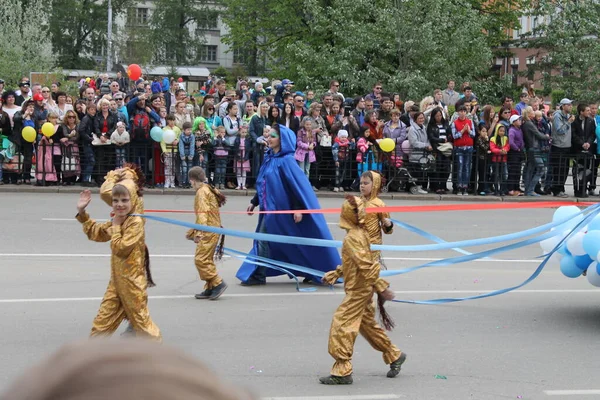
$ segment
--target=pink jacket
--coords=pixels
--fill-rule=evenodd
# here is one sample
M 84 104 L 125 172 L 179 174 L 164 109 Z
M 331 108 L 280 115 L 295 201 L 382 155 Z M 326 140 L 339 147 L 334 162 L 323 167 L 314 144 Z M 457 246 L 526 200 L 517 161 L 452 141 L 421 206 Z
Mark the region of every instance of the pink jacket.
M 356 161 L 360 163 L 367 160 L 365 159 L 365 155 L 369 150 L 370 148 L 368 140 L 364 137 L 360 137 L 357 142 L 357 152 Z
M 310 163 L 316 162 L 316 158 L 314 150 L 316 146 L 316 135 L 313 134 L 313 138 L 309 141 L 308 135 L 303 127 L 298 131 L 297 136 L 297 145 L 295 153 L 295 158 L 297 161 L 304 162 L 307 154 L 309 155 L 308 159 Z M 308 150 L 311 143 L 313 146 L 313 150 Z

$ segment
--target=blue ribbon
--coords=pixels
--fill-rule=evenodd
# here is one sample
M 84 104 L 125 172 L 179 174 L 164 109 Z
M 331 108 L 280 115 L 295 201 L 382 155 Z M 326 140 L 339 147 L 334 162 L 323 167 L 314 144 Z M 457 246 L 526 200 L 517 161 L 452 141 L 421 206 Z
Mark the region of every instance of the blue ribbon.
M 445 298 L 419 301 L 415 300 L 391 300 L 394 302 L 401 303 L 425 305 L 433 305 L 480 299 L 500 295 L 520 288 L 528 284 L 538 277 L 547 264 L 554 253 L 573 235 L 578 232 L 580 227 L 584 226 L 590 220 L 597 215 L 600 211 L 596 208 L 591 212 L 568 233 L 547 255 L 545 258 L 532 274 L 524 281 L 518 285 L 473 296 L 458 298 Z M 529 239 L 534 240 L 537 238 Z
M 392 219 L 391 220 L 394 224 L 412 233 L 414 233 L 436 243 L 446 243 L 448 242 L 439 237 L 407 223 L 398 220 Z M 473 254 L 460 248 L 453 248 L 452 250 L 462 254 L 468 255 Z
M 559 234 L 559 231 L 549 232 L 515 243 L 473 254 L 466 252 L 457 246 L 478 246 L 516 239 L 546 231 L 566 223 L 578 216 L 584 215 L 583 219 L 572 229 L 544 259 L 528 279 L 515 286 L 474 296 L 459 298 L 446 298 L 420 301 L 412 300 L 393 300 L 394 302 L 403 303 L 432 305 L 479 299 L 504 294 L 522 287 L 534 280 L 545 267 L 551 257 L 562 245 L 566 241 L 591 219 L 600 213 L 600 204 L 596 204 L 573 216 L 535 228 L 515 233 L 488 238 L 453 242 L 446 242 L 442 239 L 420 229 L 399 221 L 391 220 L 396 224 L 406 229 L 438 243 L 437 245 L 406 246 L 372 246 L 372 249 L 382 249 L 396 251 L 416 251 L 452 249 L 466 255 L 431 262 L 417 266 L 398 270 L 387 270 L 381 271 L 380 276 L 385 277 L 403 274 L 428 267 L 449 266 L 482 258 L 534 244 Z M 342 242 L 330 240 L 293 237 L 259 233 L 251 233 L 194 224 L 162 217 L 146 215 L 138 215 L 144 218 L 210 232 L 258 240 L 286 243 L 293 241 L 297 244 L 330 247 L 340 247 Z M 289 269 L 319 277 L 323 277 L 324 273 L 318 270 L 257 256 L 231 249 L 225 248 L 226 253 L 237 258 L 243 258 L 251 263 L 280 271 L 288 275 L 295 280 L 297 291 L 304 292 L 315 291 L 317 288 L 300 288 L 298 279 Z
M 371 250 L 398 251 L 408 252 L 429 251 L 434 251 L 466 247 L 480 246 L 515 240 L 534 235 L 539 234 L 566 223 L 577 217 L 600 207 L 600 203 L 589 207 L 585 211 L 581 211 L 577 214 L 558 221 L 549 223 L 538 227 L 514 233 L 492 237 L 434 244 L 402 246 L 394 245 L 372 245 Z M 299 237 L 292 236 L 276 235 L 266 233 L 248 232 L 202 225 L 163 217 L 141 214 L 132 214 L 148 219 L 203 231 L 231 236 L 244 238 L 261 241 L 266 241 L 278 243 L 288 243 L 292 242 L 298 245 L 341 248 L 343 242 L 331 240 Z M 556 235 L 560 232 L 553 232 Z

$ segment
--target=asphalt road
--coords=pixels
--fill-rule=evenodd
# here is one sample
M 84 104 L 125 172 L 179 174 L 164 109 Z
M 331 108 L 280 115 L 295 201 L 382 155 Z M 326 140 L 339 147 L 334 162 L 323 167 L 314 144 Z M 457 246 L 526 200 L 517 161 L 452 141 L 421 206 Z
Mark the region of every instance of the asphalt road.
M 230 287 L 218 302 L 199 301 L 192 298 L 202 287 L 193 264 L 194 245 L 184 239 L 184 228 L 148 221 L 146 228 L 154 278 L 158 285 L 150 290 L 150 312 L 163 333 L 165 342 L 193 354 L 231 382 L 250 388 L 264 398 L 293 400 L 306 399 L 344 400 L 409 398 L 414 399 L 594 399 L 600 394 L 598 355 L 600 351 L 600 293 L 583 278 L 571 280 L 562 276 L 555 265 L 547 268 L 537 280 L 519 291 L 488 299 L 434 306 L 391 304 L 387 306 L 398 327 L 389 336 L 409 357 L 398 379 L 386 379 L 387 366 L 362 338 L 358 337 L 354 359 L 354 386 L 329 387 L 318 384 L 317 377 L 328 374 L 332 361 L 326 350 L 331 316 L 342 299 L 342 289 L 318 288 L 316 293 L 296 293 L 294 284 L 286 278 L 278 278 L 262 288 L 240 287 L 234 276 L 240 262 L 227 257 L 218 267 Z M 89 242 L 74 219 L 77 194 L 55 194 L 1 193 L 0 198 L 2 228 L 0 258 L 0 390 L 28 366 L 68 342 L 86 337 L 109 278 L 109 245 Z M 540 246 L 532 246 L 484 260 L 442 268 L 430 268 L 390 278 L 398 299 L 424 299 L 468 296 L 521 283 L 536 269 Z M 393 216 L 450 241 L 491 236 L 514 232 L 550 222 L 553 209 L 397 214 Z M 418 265 L 426 261 L 456 255 L 452 250 L 436 252 L 383 253 L 389 270 Z M 146 196 L 147 209 L 192 209 L 192 196 Z M 253 232 L 258 217 L 224 213 L 223 226 Z M 427 240 L 399 229 L 385 240 L 385 244 L 426 244 Z M 92 217 L 107 218 L 109 209 L 96 195 L 89 209 Z M 249 198 L 232 197 L 223 210 L 238 211 L 246 208 Z M 248 251 L 251 241 L 229 237 L 228 247 Z M 326 215 L 335 238 L 341 240 L 344 234 L 336 225 L 337 215 Z M 338 199 L 320 199 L 323 208 L 339 207 Z M 170 215 L 178 219 L 193 221 L 193 215 Z M 389 206 L 414 203 L 388 201 Z

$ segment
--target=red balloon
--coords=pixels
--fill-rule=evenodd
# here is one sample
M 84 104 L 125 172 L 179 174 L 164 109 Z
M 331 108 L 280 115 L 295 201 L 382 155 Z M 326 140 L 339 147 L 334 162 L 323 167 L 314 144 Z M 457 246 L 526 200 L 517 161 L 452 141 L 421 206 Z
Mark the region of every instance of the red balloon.
M 136 80 L 140 78 L 142 74 L 142 71 L 140 66 L 136 64 L 132 64 L 128 66 L 127 73 L 128 77 L 133 80 Z
M 178 82 L 183 82 L 183 78 L 181 77 L 179 77 L 178 80 Z

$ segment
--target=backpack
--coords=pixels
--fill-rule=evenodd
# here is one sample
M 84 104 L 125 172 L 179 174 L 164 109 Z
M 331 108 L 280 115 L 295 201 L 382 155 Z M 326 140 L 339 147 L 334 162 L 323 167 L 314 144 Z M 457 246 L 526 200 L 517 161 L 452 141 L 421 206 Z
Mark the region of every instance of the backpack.
M 150 119 L 147 113 L 142 110 L 134 115 L 132 122 L 131 137 L 132 141 L 133 140 L 149 139 L 150 125 Z

